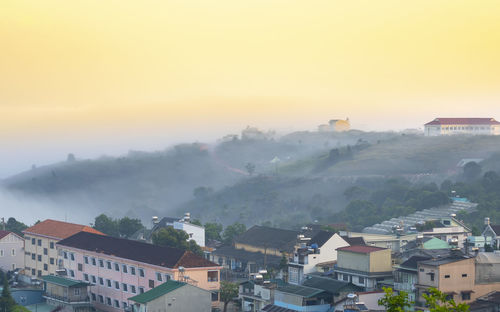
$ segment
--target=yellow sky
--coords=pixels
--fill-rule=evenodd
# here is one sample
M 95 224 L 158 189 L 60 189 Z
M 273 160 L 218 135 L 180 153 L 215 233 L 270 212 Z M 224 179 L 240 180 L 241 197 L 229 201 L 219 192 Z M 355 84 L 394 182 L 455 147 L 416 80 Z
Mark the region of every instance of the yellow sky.
M 47 135 L 63 131 L 85 132 L 112 126 L 120 128 L 169 125 L 171 130 L 180 125 L 243 128 L 246 124 L 312 127 L 330 118 L 348 117 L 362 128 L 384 128 L 393 117 L 402 120 L 396 127 L 419 127 L 421 123 L 438 115 L 453 116 L 457 114 L 500 117 L 500 0 L 422 0 L 418 1 L 384 0 L 341 0 L 175 0 L 1 0 L 0 8 L 0 139 Z

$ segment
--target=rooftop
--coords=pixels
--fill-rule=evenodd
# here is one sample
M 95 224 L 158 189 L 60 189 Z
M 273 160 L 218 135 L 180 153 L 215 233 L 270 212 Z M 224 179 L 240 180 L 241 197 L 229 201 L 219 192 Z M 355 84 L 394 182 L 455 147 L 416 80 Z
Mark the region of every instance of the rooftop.
M 303 286 L 305 286 L 323 290 L 335 294 L 339 294 L 342 289 L 349 287 L 358 290 L 363 289 L 347 282 L 325 277 L 312 276 L 308 276 L 308 278 L 303 282 Z
M 174 290 L 186 285 L 186 283 L 170 280 L 148 291 L 128 299 L 135 302 L 144 304 L 160 297 Z
M 493 118 L 437 118 L 432 121 L 424 125 L 440 125 L 444 124 L 461 125 L 500 125 L 500 122 L 497 121 Z
M 355 245 L 366 245 L 366 242 L 365 242 L 363 237 L 355 237 L 341 236 L 348 244 L 352 246 Z
M 251 261 L 257 263 L 264 263 L 264 259 L 268 265 L 273 265 L 278 266 L 282 258 L 277 256 L 271 255 L 267 255 L 267 256 L 262 253 L 258 252 L 250 252 L 243 249 L 237 249 L 231 246 L 222 246 L 211 253 L 218 256 L 222 256 L 235 259 L 241 261 Z
M 430 259 L 430 257 L 422 256 L 413 256 L 399 265 L 401 266 L 399 267 L 404 268 L 415 269 L 416 271 L 418 264 L 418 262 L 428 260 Z
M 86 286 L 91 285 L 85 282 L 77 280 L 75 280 L 63 277 L 51 275 L 45 275 L 47 276 L 42 276 L 42 280 L 49 283 L 54 284 L 61 286 L 68 287 L 72 287 Z
M 30 227 L 23 231 L 23 233 L 28 234 L 40 235 L 52 238 L 59 239 L 64 239 L 73 235 L 80 232 L 87 232 L 102 235 L 106 235 L 95 229 L 89 226 L 71 223 L 65 222 L 49 219 L 38 223 L 31 227 Z
M 448 257 L 438 259 L 434 259 L 422 261 L 419 263 L 426 265 L 434 266 L 438 266 L 456 262 L 466 260 L 472 258 L 464 255 L 451 255 Z
M 248 230 L 236 238 L 235 241 L 236 243 L 245 244 L 253 246 L 265 247 L 269 248 L 273 248 L 284 251 L 292 251 L 297 239 L 297 235 L 301 233 L 298 231 L 288 230 L 273 228 L 262 226 L 256 226 L 258 225 L 252 227 Z
M 494 232 L 498 235 L 500 235 L 500 225 L 496 225 L 490 224 L 490 226 Z
M 268 305 L 266 305 L 263 309 L 262 307 L 262 311 L 269 312 L 296 312 L 296 310 L 292 310 L 287 308 L 282 307 L 270 304 Z
M 300 296 L 307 298 L 313 297 L 319 294 L 324 292 L 324 290 L 309 287 L 296 285 L 288 284 L 284 285 L 277 288 L 277 291 L 281 291 L 280 292 L 292 294 Z
M 57 243 L 60 246 L 65 246 L 118 257 L 144 263 L 170 268 L 177 268 L 181 266 L 186 268 L 203 267 L 216 267 L 220 266 L 191 252 L 169 247 L 162 247 L 142 242 L 107 236 L 104 236 L 86 232 L 80 232 Z
M 0 239 L 2 239 L 3 238 L 11 233 L 15 234 L 16 236 L 17 234 L 14 233 L 9 231 L 0 230 Z
M 383 250 L 387 250 L 387 248 L 376 247 L 372 246 L 357 245 L 353 245 L 353 246 L 342 247 L 337 249 L 337 251 L 347 251 L 357 253 L 370 253 Z

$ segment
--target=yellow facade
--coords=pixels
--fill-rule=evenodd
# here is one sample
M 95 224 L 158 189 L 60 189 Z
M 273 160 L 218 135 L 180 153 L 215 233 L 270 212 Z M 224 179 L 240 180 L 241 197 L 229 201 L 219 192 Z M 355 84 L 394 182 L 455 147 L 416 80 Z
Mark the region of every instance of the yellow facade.
M 57 252 L 55 244 L 59 241 L 55 239 L 33 234 L 26 234 L 24 238 L 25 240 L 25 275 L 35 277 L 39 277 L 45 275 L 55 274 L 57 267 Z

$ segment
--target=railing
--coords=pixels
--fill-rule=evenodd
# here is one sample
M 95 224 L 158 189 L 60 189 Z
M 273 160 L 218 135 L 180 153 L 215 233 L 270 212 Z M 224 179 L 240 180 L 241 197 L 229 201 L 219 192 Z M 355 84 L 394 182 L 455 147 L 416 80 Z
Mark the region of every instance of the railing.
M 71 304 L 90 303 L 90 299 L 89 296 L 83 296 L 72 298 L 65 297 L 47 293 L 44 293 L 43 296 L 44 297 L 47 299 L 52 300 L 56 300 L 64 303 Z

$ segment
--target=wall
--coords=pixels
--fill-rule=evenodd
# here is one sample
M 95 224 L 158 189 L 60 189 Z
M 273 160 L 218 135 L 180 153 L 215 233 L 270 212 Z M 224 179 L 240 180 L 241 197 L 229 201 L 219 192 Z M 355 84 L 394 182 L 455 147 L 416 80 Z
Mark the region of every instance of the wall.
M 16 234 L 11 233 L 4 237 L 0 241 L 0 269 L 5 271 L 9 271 L 18 268 L 24 268 L 24 240 Z
M 387 249 L 383 250 L 377 251 L 369 253 L 370 261 L 370 268 L 369 272 L 391 272 L 392 270 L 391 250 L 390 249 Z
M 238 249 L 243 249 L 250 252 L 260 252 L 264 254 L 270 255 L 274 255 L 280 257 L 282 257 L 282 252 L 277 249 L 271 248 L 266 248 L 259 246 L 253 246 L 245 244 L 239 243 L 235 243 L 235 248 Z M 286 252 L 285 255 L 289 256 Z
M 25 267 L 26 269 L 25 274 L 34 277 L 41 275 L 54 275 L 57 267 L 57 251 L 55 245 L 58 240 L 36 235 L 30 234 L 26 234 L 24 238 L 25 240 Z M 38 261 L 38 255 L 41 255 L 41 260 L 43 261 Z M 50 249 L 50 243 L 52 242 L 54 247 Z M 47 249 L 47 255 L 43 254 L 45 249 Z M 32 238 L 35 238 L 35 244 L 32 243 Z M 41 240 L 41 246 L 38 245 L 38 240 Z M 35 254 L 35 260 L 32 259 L 32 254 Z M 49 263 L 51 258 L 53 259 L 53 264 Z M 48 265 L 47 266 L 47 270 L 45 270 L 44 264 Z M 32 269 L 35 269 L 35 274 L 33 274 Z
M 337 267 L 365 272 L 370 272 L 370 259 L 369 254 L 355 253 L 347 251 L 340 250 L 338 252 Z
M 190 235 L 190 239 L 195 241 L 200 247 L 205 247 L 205 229 L 202 227 L 188 223 L 175 221 L 173 224 L 174 229 L 178 229 L 184 231 Z
M 147 312 L 164 312 L 168 311 L 183 312 L 211 312 L 211 293 L 202 289 L 188 285 L 185 285 L 152 301 L 147 303 Z

